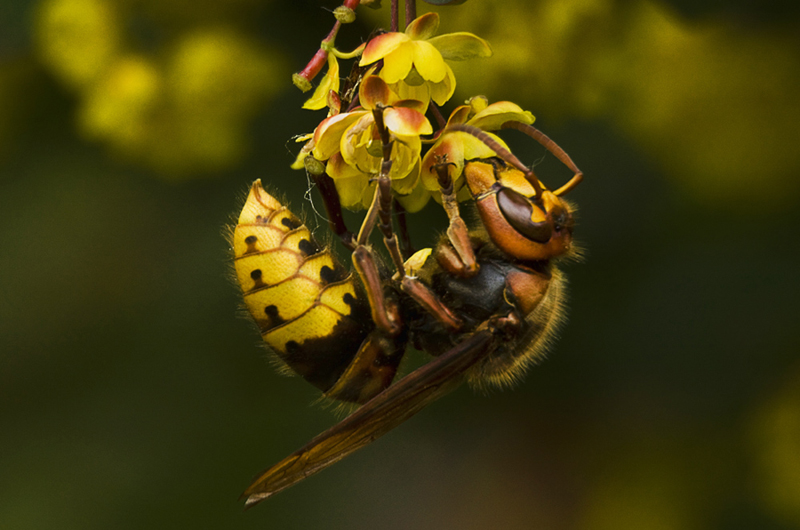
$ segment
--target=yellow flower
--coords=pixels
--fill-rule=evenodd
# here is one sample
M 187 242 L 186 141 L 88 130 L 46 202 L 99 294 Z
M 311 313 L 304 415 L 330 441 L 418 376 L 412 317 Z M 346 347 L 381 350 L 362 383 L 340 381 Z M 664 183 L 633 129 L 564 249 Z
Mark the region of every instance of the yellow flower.
M 493 157 L 497 154 L 483 142 L 471 134 L 457 131 L 443 133 L 423 158 L 420 179 L 426 189 L 432 192 L 439 192 L 438 178 L 433 168 L 439 160 L 445 160 L 459 200 L 465 200 L 469 198 L 468 190 L 464 187 L 463 169 L 467 161 Z M 447 125 L 466 124 L 482 129 L 502 146 L 509 149 L 503 140 L 487 131 L 499 130 L 507 121 L 517 121 L 528 124 L 532 124 L 535 118 L 530 112 L 524 111 L 516 104 L 506 101 L 497 102 L 489 105 L 484 97 L 474 97 L 468 103 L 457 108 L 451 113 Z M 434 199 L 440 201 L 440 193 L 434 193 Z
M 367 191 L 371 180 L 379 174 L 383 158 L 381 141 L 372 110 L 384 107 L 383 120 L 393 142 L 392 165 L 389 176 L 392 180 L 392 187 L 400 202 L 411 211 L 419 210 L 430 197 L 419 180 L 420 169 L 421 135 L 432 133 L 432 126 L 422 113 L 424 109 L 422 102 L 411 100 L 400 100 L 379 76 L 364 77 L 359 90 L 359 98 L 363 107 L 350 112 L 331 116 L 322 121 L 315 131 L 311 154 L 316 160 L 327 161 L 326 171 L 335 182 L 343 206 L 350 209 L 359 209 L 367 205 L 371 196 Z
M 439 27 L 439 16 L 435 13 L 428 13 L 409 23 L 404 33 L 388 32 L 374 38 L 367 44 L 359 65 L 368 65 L 383 59 L 383 66 L 379 75 L 402 99 L 416 99 L 426 104 L 431 100 L 442 106 L 453 95 L 456 83 L 452 70 L 445 60 L 462 60 L 473 57 L 490 57 L 492 53 L 489 43 L 472 34 L 464 32 L 454 33 L 433 37 Z

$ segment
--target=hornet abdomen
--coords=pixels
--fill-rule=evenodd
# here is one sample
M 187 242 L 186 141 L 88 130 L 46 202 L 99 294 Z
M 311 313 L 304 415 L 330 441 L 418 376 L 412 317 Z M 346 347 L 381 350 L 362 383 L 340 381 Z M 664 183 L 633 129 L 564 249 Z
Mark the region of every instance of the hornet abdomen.
M 305 225 L 276 199 L 263 190 L 259 180 L 252 187 L 233 234 L 234 265 L 238 282 L 242 289 L 246 306 L 256 323 L 264 340 L 285 364 L 324 392 L 334 386 L 353 360 L 361 345 L 373 328 L 368 304 L 356 285 L 357 279 L 339 264 L 328 249 L 320 246 Z
M 340 265 L 328 249 L 318 244 L 306 226 L 276 199 L 264 191 L 258 179 L 253 185 L 233 233 L 234 266 L 246 306 L 256 323 L 265 342 L 287 366 L 324 392 L 326 396 L 343 401 L 363 403 L 390 385 L 405 350 L 406 335 L 390 336 L 377 330 L 371 316 L 369 303 L 361 289 L 358 278 Z

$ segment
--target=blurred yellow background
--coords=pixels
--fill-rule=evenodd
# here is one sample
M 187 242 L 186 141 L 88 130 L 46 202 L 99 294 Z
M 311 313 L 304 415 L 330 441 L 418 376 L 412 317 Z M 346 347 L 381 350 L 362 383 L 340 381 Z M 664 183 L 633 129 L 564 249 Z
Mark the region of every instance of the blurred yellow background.
M 470 31 L 490 41 L 496 54 L 490 59 L 453 64 L 459 84 L 452 105 L 476 94 L 515 102 L 537 115 L 537 125 L 569 153 L 587 177 L 571 197 L 581 206 L 576 236 L 586 250 L 586 261 L 565 267 L 571 282 L 570 322 L 550 356 L 518 389 L 483 396 L 461 389 L 364 451 L 245 513 L 235 499 L 255 473 L 289 453 L 337 420 L 331 412 L 314 405 L 315 391 L 301 380 L 279 377 L 267 363 L 257 333 L 238 314 L 237 290 L 230 281 L 223 227 L 232 220 L 251 181 L 258 177 L 304 212 L 323 240 L 327 229 L 306 198 L 306 175 L 288 169 L 299 147 L 291 137 L 311 131 L 325 113 L 300 110 L 305 96 L 291 85 L 290 75 L 304 66 L 330 28 L 336 1 L 4 0 L 0 13 L 0 529 L 168 528 L 561 529 L 567 530 L 800 529 L 800 150 L 800 7 L 794 3 L 699 0 L 476 0 L 440 9 L 442 32 Z M 507 135 L 514 150 L 550 186 L 566 181 L 570 173 L 541 148 L 519 136 Z M 337 43 L 348 50 L 388 20 L 388 0 L 380 11 L 360 9 L 357 23 L 343 28 Z M 415 245 L 429 245 L 445 227 L 445 216 L 433 202 L 409 219 Z

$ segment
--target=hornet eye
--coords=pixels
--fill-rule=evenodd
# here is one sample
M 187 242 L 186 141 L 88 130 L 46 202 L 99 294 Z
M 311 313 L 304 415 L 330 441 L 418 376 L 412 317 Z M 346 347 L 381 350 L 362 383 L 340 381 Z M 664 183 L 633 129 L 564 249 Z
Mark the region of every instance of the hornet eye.
M 538 223 L 532 221 L 533 206 L 529 199 L 513 190 L 508 188 L 504 188 L 497 192 L 498 205 L 505 218 L 514 229 L 528 239 L 540 243 L 547 243 L 551 238 L 553 229 L 551 224 L 546 221 Z

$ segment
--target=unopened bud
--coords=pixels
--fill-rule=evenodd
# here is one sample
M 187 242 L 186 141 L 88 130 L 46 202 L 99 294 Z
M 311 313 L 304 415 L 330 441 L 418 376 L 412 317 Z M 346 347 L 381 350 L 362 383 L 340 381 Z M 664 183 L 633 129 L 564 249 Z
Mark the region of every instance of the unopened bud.
M 329 115 L 336 115 L 340 113 L 341 109 L 341 99 L 338 93 L 333 90 L 329 90 L 327 97 L 327 105 L 329 109 Z
M 482 95 L 478 95 L 473 97 L 466 101 L 466 102 L 471 108 L 470 114 L 473 115 L 485 109 L 488 105 L 488 98 Z
M 352 23 L 356 20 L 356 16 L 355 11 L 348 7 L 343 5 L 334 9 L 333 13 L 336 19 L 340 22 L 344 24 Z
M 324 163 L 309 155 L 303 160 L 304 166 L 306 170 L 310 175 L 317 176 L 321 175 L 325 172 L 326 166 Z

